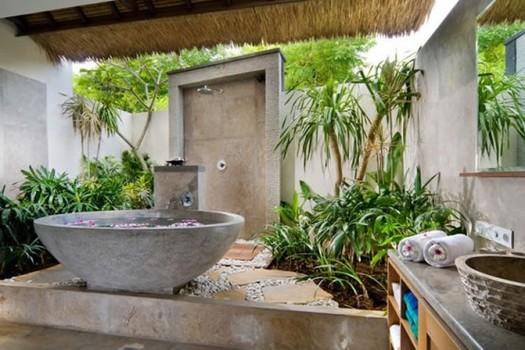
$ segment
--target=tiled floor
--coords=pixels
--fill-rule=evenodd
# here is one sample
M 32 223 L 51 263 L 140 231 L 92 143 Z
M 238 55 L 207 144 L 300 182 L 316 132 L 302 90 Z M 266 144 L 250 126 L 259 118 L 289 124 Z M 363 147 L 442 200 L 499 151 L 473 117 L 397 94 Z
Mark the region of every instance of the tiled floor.
M 106 335 L 60 329 L 51 328 L 10 323 L 0 321 L 0 349 L 3 350 L 217 350 L 221 348 L 157 341 Z

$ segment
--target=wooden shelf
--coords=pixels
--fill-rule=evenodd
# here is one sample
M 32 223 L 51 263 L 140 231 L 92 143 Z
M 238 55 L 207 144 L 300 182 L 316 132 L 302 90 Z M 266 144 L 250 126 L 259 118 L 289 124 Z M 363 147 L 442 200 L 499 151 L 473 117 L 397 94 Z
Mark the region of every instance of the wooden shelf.
M 430 349 L 443 350 L 458 350 L 464 348 L 461 343 L 448 328 L 431 309 L 426 301 L 412 283 L 401 272 L 401 268 L 397 264 L 403 264 L 403 262 L 389 259 L 388 264 L 388 289 L 387 304 L 388 316 L 387 314 L 388 327 L 394 324 L 399 324 L 401 331 L 401 335 L 400 344 L 401 350 L 426 350 Z M 400 283 L 402 297 L 408 292 L 412 292 L 415 296 L 418 302 L 418 335 L 412 333 L 409 322 L 405 317 L 406 305 L 402 300 L 400 308 L 394 298 L 391 286 L 392 282 L 396 283 Z
M 393 295 L 388 295 L 388 297 L 387 297 L 389 305 L 391 305 L 391 307 L 395 312 L 398 317 L 398 318 L 402 319 L 399 307 L 396 300 L 395 299 Z
M 410 326 L 407 320 L 403 318 L 401 318 L 401 327 L 403 328 L 407 335 L 410 340 L 411 344 L 413 345 L 414 349 L 417 349 L 417 340 L 413 334 L 410 328 Z
M 516 178 L 525 177 L 525 171 L 474 171 L 472 172 L 466 172 L 460 173 L 461 178 L 462 177 L 474 177 L 495 178 Z

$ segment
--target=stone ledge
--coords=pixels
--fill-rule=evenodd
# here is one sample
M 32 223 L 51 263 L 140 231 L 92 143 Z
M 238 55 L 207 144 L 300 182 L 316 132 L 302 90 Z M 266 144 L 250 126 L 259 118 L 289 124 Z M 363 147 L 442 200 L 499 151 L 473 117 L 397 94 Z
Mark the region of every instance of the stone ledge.
M 382 313 L 359 310 L 337 309 L 291 305 L 277 305 L 261 304 L 242 301 L 203 299 L 196 297 L 104 293 L 71 287 L 54 287 L 50 285 L 19 282 L 0 282 L 0 318 L 6 321 L 131 337 L 241 349 L 384 349 L 387 345 L 387 332 L 386 321 Z

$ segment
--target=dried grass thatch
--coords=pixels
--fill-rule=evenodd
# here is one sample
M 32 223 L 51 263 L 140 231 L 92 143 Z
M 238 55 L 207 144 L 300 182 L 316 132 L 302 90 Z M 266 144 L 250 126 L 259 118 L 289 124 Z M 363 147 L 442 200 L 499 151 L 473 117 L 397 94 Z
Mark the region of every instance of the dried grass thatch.
M 51 32 L 32 35 L 33 40 L 43 47 L 53 61 L 62 58 L 77 61 L 93 58 L 132 56 L 142 53 L 177 51 L 184 48 L 204 47 L 222 43 L 258 43 L 262 41 L 269 43 L 294 41 L 302 39 L 380 33 L 390 36 L 402 34 L 415 30 L 424 22 L 432 7 L 434 0 L 308 0 L 304 1 L 242 9 L 124 23 Z
M 498 0 L 490 6 L 482 15 L 479 19 L 479 23 L 483 25 L 488 25 L 501 23 L 508 22 L 513 22 L 519 20 L 525 20 L 525 0 Z

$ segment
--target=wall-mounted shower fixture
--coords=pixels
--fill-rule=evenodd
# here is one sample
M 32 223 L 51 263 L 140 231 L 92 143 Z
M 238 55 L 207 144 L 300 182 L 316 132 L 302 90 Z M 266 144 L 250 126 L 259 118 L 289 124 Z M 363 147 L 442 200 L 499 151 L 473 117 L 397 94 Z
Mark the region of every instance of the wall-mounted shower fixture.
M 218 95 L 223 94 L 223 89 L 210 87 L 208 85 L 204 85 L 201 87 L 197 88 L 197 92 L 204 95 Z

